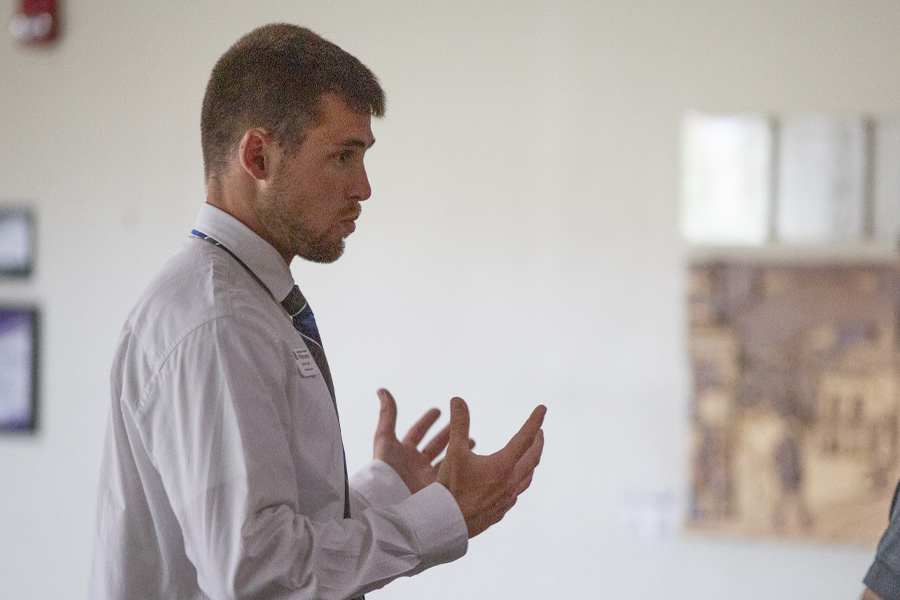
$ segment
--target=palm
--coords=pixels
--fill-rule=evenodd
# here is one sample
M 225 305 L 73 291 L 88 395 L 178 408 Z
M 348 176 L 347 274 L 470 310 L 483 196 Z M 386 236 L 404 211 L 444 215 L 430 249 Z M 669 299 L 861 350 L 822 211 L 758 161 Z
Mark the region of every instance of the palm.
M 433 483 L 436 479 L 440 463 L 435 461 L 447 445 L 449 438 L 449 430 L 444 428 L 429 441 L 421 451 L 417 448 L 441 414 L 437 408 L 428 411 L 415 423 L 401 441 L 396 436 L 396 419 L 397 413 L 396 402 L 387 390 L 382 389 L 377 392 L 382 405 L 374 441 L 374 457 L 383 460 L 395 470 L 413 494 Z
M 437 475 L 437 480 L 450 491 L 464 516 L 470 537 L 474 537 L 503 518 L 504 514 L 516 503 L 517 497 L 529 487 L 543 449 L 543 432 L 541 428 L 546 409 L 542 404 L 535 408 L 530 417 L 504 448 L 490 455 L 480 456 L 473 453 L 467 445 L 469 430 L 469 413 L 465 402 L 458 397 L 452 399 L 447 452 Z

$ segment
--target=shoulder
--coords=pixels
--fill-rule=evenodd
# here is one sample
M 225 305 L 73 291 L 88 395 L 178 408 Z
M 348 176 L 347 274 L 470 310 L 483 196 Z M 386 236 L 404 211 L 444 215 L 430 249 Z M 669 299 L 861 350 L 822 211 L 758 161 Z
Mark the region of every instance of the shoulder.
M 122 331 L 113 368 L 113 377 L 136 377 L 146 383 L 156 374 L 168 358 L 187 338 L 204 336 L 209 332 L 222 333 L 224 323 L 236 335 L 266 334 L 279 314 L 279 309 L 263 287 L 238 263 L 225 252 L 199 239 L 188 239 L 154 278 L 140 297 L 128 317 Z
M 199 240 L 187 239 L 179 251 L 170 259 L 153 279 L 138 300 L 126 322 L 126 329 L 150 343 L 163 347 L 170 346 L 173 338 L 178 339 L 194 328 L 217 318 L 234 314 L 235 297 L 241 294 L 241 282 L 235 267 L 240 268 L 228 255 L 216 248 Z

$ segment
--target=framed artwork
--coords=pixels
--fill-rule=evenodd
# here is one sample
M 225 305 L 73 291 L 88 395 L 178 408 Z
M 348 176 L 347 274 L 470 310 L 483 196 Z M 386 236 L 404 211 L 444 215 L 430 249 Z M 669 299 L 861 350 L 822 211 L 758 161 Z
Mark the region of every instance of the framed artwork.
M 688 522 L 689 529 L 754 537 L 774 537 L 875 545 L 887 525 L 888 509 L 900 471 L 900 296 L 900 270 L 893 264 L 823 265 L 761 265 L 735 261 L 694 265 L 690 274 L 689 322 L 690 360 L 693 381 L 691 498 Z
M 29 277 L 33 269 L 34 259 L 35 238 L 34 231 L 34 214 L 29 208 L 0 207 L 0 276 L 22 278 Z
M 38 310 L 33 307 L 0 307 L 0 432 L 32 432 L 36 430 L 37 420 L 38 320 Z

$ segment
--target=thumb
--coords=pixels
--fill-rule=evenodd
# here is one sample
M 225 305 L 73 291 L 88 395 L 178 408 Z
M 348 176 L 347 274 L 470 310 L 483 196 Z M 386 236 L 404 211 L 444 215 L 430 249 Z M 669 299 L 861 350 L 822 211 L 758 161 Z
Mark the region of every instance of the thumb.
M 469 426 L 470 424 L 468 408 L 465 402 L 459 397 L 453 397 L 450 402 L 450 422 L 449 426 L 450 432 L 450 436 L 449 445 L 467 448 L 469 447 Z
M 376 427 L 376 436 L 395 436 L 397 409 L 396 403 L 391 394 L 385 389 L 379 389 L 377 393 L 381 404 L 380 409 L 378 423 Z

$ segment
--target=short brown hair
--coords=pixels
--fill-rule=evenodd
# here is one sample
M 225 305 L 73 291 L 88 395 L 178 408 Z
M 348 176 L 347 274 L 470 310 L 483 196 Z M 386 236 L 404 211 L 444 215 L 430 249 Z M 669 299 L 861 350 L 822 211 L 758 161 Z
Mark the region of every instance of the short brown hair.
M 201 140 L 206 181 L 213 174 L 222 173 L 227 169 L 229 153 L 249 128 L 260 127 L 271 133 L 276 143 L 290 148 L 301 144 L 308 127 L 318 118 L 318 105 L 323 93 L 334 93 L 356 112 L 382 116 L 385 110 L 385 95 L 374 74 L 356 58 L 308 29 L 288 24 L 270 24 L 254 30 L 240 39 L 220 57 L 213 69 L 205 93 L 201 116 Z

